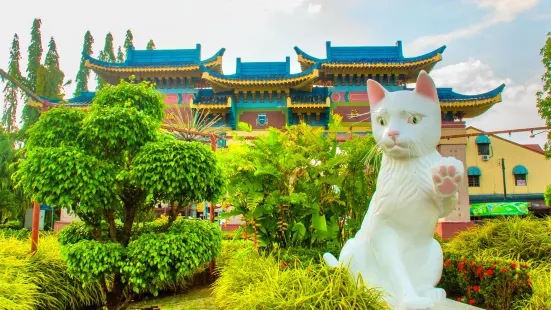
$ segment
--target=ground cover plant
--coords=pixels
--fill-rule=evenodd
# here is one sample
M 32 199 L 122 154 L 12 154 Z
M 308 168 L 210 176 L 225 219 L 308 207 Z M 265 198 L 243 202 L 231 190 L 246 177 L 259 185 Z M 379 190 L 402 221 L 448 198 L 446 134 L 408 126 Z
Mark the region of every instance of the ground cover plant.
M 149 290 L 155 291 L 164 280 L 174 280 L 193 271 L 193 267 L 207 262 L 219 253 L 221 234 L 216 224 L 193 222 L 177 221 L 177 207 L 192 201 L 212 201 L 223 192 L 223 177 L 214 155 L 208 146 L 195 142 L 184 142 L 161 130 L 161 124 L 164 117 L 164 103 L 161 95 L 152 84 L 121 81 L 118 85 L 103 87 L 87 110 L 59 107 L 43 113 L 37 123 L 29 129 L 24 158 L 19 163 L 14 178 L 19 186 L 34 200 L 59 207 L 70 207 L 82 221 L 89 237 L 64 243 L 64 255 L 70 272 L 87 283 L 98 280 L 106 295 L 107 309 L 125 308 L 134 294 Z M 139 229 L 135 222 L 147 215 L 158 200 L 170 202 L 170 216 L 164 223 Z M 210 233 L 207 246 L 198 242 L 205 242 L 198 234 Z
M 55 237 L 50 235 L 42 235 L 40 241 L 41 245 L 35 255 L 30 255 L 30 240 L 26 239 L 22 240 L 11 237 L 7 237 L 0 234 L 0 271 L 0 309 L 15 310 L 38 309 L 78 309 L 89 306 L 97 307 L 102 304 L 105 296 L 98 281 L 93 281 L 85 284 L 78 278 L 72 277 L 68 271 L 66 263 L 62 260 L 60 252 L 61 248 Z
M 217 305 L 222 309 L 328 309 L 388 309 L 383 299 L 384 293 L 372 288 L 366 288 L 363 284 L 354 282 L 346 269 L 330 268 L 324 265 L 311 264 L 307 267 L 299 266 L 281 266 L 281 262 L 271 255 L 265 256 L 252 249 L 243 249 L 220 271 L 220 276 L 214 284 L 213 294 Z

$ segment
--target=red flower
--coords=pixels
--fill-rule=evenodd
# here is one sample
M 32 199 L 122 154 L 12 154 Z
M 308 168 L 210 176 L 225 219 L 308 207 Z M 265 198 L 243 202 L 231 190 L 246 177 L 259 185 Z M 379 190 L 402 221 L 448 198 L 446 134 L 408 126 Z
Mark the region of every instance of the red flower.
M 301 261 L 298 259 L 297 258 L 295 262 L 298 263 Z
M 478 286 L 474 286 L 473 289 L 475 292 L 480 290 L 480 287 Z
M 487 271 L 488 276 L 489 275 L 492 275 L 493 273 L 493 272 L 491 269 Z
M 495 265 L 492 265 L 491 268 L 492 270 L 495 269 Z
M 518 266 L 514 263 L 509 266 L 513 269 L 514 269 Z
M 460 302 L 463 300 L 461 298 L 457 298 L 457 301 Z
M 475 301 L 474 303 L 474 300 L 470 299 L 472 300 L 469 300 L 469 304 L 472 305 L 474 305 Z
M 482 268 L 478 268 L 476 274 L 477 272 L 477 276 L 478 275 L 482 274 L 483 270 Z
M 503 273 L 507 272 L 507 269 L 506 268 L 502 268 L 502 272 L 505 272 Z

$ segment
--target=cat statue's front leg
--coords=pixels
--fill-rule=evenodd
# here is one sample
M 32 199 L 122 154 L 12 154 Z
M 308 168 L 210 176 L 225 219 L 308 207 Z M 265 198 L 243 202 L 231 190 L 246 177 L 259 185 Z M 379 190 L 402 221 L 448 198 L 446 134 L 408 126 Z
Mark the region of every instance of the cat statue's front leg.
M 457 193 L 464 179 L 464 166 L 461 161 L 453 157 L 444 157 L 431 167 L 431 174 L 434 185 L 435 193 L 440 203 L 441 208 L 440 213 L 440 217 L 444 217 L 450 214 L 456 207 L 458 198 Z

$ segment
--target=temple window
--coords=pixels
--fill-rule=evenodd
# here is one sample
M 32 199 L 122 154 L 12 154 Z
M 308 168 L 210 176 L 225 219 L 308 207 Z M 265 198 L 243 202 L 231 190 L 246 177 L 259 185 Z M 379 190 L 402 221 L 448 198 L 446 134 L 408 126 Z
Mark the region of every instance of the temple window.
M 473 167 L 469 167 L 467 172 L 468 178 L 468 186 L 471 187 L 480 187 L 480 182 L 481 170 L 477 167 L 471 166 Z
M 478 155 L 490 155 L 490 146 L 491 142 L 488 136 L 483 135 L 477 137 L 476 142 L 478 149 Z
M 515 180 L 515 186 L 526 186 L 527 184 L 527 176 L 528 172 L 527 168 L 522 165 L 518 165 L 513 168 L 513 173 Z

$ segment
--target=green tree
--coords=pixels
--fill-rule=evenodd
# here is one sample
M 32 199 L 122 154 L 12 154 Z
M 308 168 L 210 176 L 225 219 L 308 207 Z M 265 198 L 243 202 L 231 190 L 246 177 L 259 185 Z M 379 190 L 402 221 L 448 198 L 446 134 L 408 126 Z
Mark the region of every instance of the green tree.
M 2 132 L 0 134 L 0 217 L 0 224 L 11 218 L 16 218 L 21 216 L 23 211 L 28 203 L 25 199 L 22 191 L 14 189 L 14 185 L 12 181 L 12 175 L 14 171 L 13 164 L 17 161 L 16 151 L 14 148 L 14 134 Z
M 122 82 L 116 86 L 108 86 L 100 90 L 88 111 L 60 107 L 46 111 L 29 132 L 26 157 L 22 160 L 14 177 L 18 185 L 31 195 L 34 200 L 61 207 L 71 207 L 83 221 L 85 235 L 81 238 L 70 232 L 63 237 L 64 253 L 70 272 L 86 281 L 101 281 L 106 292 L 108 309 L 124 308 L 135 293 L 157 290 L 165 280 L 176 280 L 191 274 L 196 268 L 214 258 L 220 251 L 221 233 L 217 225 L 202 221 L 185 221 L 177 219 L 177 206 L 192 200 L 213 200 L 221 194 L 223 181 L 221 168 L 217 164 L 214 153 L 204 144 L 180 141 L 160 129 L 164 115 L 164 103 L 161 94 L 149 83 Z M 171 210 L 169 220 L 160 224 L 136 224 L 137 219 L 142 215 L 150 212 L 158 199 L 170 202 Z
M 41 19 L 34 19 L 31 32 L 31 42 L 28 49 L 27 81 L 26 82 L 29 89 L 36 92 L 38 76 L 41 64 L 43 49 L 42 50 L 41 31 L 40 29 L 41 25 Z M 29 104 L 29 99 L 28 97 L 26 103 L 22 110 L 22 120 L 23 124 L 20 133 L 21 139 L 24 141 L 26 130 L 37 121 L 40 113 L 38 108 Z
M 18 102 L 21 95 L 19 88 L 10 81 L 7 81 L 4 89 L 4 103 L 2 119 L 2 127 L 9 133 L 16 131 L 16 122 Z M 20 50 L 19 37 L 15 33 L 10 51 L 10 61 L 8 70 L 8 74 L 16 80 L 21 80 L 20 63 L 21 55 Z
M 123 63 L 125 60 L 125 55 L 121 47 L 119 45 L 117 55 L 117 62 L 119 63 Z
M 543 89 L 537 93 L 537 105 L 540 116 L 545 120 L 547 126 L 551 126 L 551 31 L 547 35 L 547 39 L 544 45 L 540 51 L 540 55 L 542 56 L 542 62 L 545 68 L 545 72 L 542 77 L 542 80 L 544 84 Z M 545 145 L 545 150 L 548 158 L 551 157 L 551 130 L 547 136 L 547 142 Z
M 97 81 L 96 87 L 96 91 L 98 91 L 102 89 L 106 86 L 107 86 L 107 83 L 101 78 L 99 74 L 96 74 L 96 83 Z M 97 58 L 101 60 L 105 59 L 104 53 L 103 50 L 99 52 L 99 57 Z
M 59 61 L 59 56 L 54 38 L 52 37 L 49 43 L 49 47 L 48 51 L 46 55 L 44 67 L 45 71 L 45 79 L 40 87 L 44 87 L 42 91 L 37 90 L 37 94 L 41 95 L 48 98 L 55 98 L 59 99 L 63 98 L 63 94 L 61 93 L 64 79 L 65 77 L 64 73 L 61 71 Z M 37 82 L 37 87 L 38 89 L 39 84 Z
M 156 49 L 155 44 L 153 40 L 150 40 L 147 44 L 147 45 L 146 49 L 149 50 L 154 50 Z
M 547 206 L 551 206 L 551 185 L 548 185 L 545 190 L 544 195 L 545 202 Z
M 127 30 L 126 35 L 126 36 L 124 44 L 124 49 L 127 50 L 131 47 L 134 48 L 133 41 L 133 35 L 131 31 L 132 30 Z
M 90 69 L 85 66 L 86 58 L 85 60 L 84 54 L 81 59 L 80 66 L 79 70 L 76 77 L 76 85 L 75 96 L 79 95 L 83 92 L 88 92 L 88 81 L 90 74 Z M 92 46 L 94 42 L 94 39 L 90 31 L 87 31 L 84 37 L 83 49 L 83 53 L 87 55 L 93 55 L 93 50 Z
M 116 62 L 116 58 L 115 54 L 114 45 L 113 40 L 114 42 L 113 35 L 109 32 L 106 36 L 103 51 L 103 60 L 101 57 L 100 60 L 113 63 Z
M 37 70 L 41 64 L 42 54 L 43 53 L 41 37 L 41 29 L 40 31 L 41 23 L 41 19 L 34 19 L 31 32 L 31 42 L 28 49 L 28 63 L 27 67 L 28 81 L 28 86 L 33 92 L 36 88 L 37 76 Z

